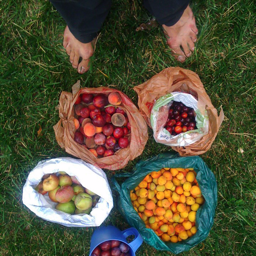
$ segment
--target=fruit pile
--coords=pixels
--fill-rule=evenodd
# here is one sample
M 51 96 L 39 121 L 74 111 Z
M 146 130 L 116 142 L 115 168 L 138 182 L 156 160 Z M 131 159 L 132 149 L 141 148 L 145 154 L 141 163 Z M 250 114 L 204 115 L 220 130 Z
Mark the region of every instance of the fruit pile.
M 165 127 L 168 132 L 172 135 L 176 135 L 184 132 L 196 129 L 195 112 L 192 108 L 188 107 L 182 103 L 180 102 L 173 101 L 172 105 L 170 106 L 169 113 L 169 117 L 164 127 Z
M 165 242 L 169 241 L 175 243 L 185 240 L 195 234 L 197 231 L 195 224 L 196 220 L 196 212 L 203 203 L 204 199 L 202 195 L 196 179 L 196 172 L 191 168 L 164 168 L 159 171 L 152 172 L 146 176 L 134 190 L 130 191 L 130 197 L 134 208 L 138 213 L 140 217 L 145 223 L 147 228 L 153 229 L 156 234 Z
M 96 94 L 82 93 L 77 99 L 74 106 L 75 114 L 74 124 L 75 124 L 76 131 L 74 135 L 74 140 L 78 143 L 85 146 L 87 148 L 97 157 L 105 157 L 110 156 L 120 149 L 128 147 L 130 143 L 129 140 L 131 127 L 127 115 L 121 106 L 122 102 L 121 95 L 117 92 L 113 92 L 107 95 L 103 94 Z
M 92 253 L 91 256 L 130 256 L 133 254 L 130 254 L 130 247 L 126 244 L 117 240 L 111 240 L 102 243 L 95 248 Z
M 76 178 L 75 176 L 70 176 L 67 174 L 63 173 L 59 175 L 52 173 L 54 174 L 48 174 L 43 176 L 42 180 L 35 189 L 41 194 L 45 196 L 48 192 L 48 195 L 52 202 L 58 203 L 55 208 L 66 213 L 73 214 L 78 214 L 82 213 L 89 214 L 98 201 L 100 197 L 94 193 L 86 188 L 84 188 Z

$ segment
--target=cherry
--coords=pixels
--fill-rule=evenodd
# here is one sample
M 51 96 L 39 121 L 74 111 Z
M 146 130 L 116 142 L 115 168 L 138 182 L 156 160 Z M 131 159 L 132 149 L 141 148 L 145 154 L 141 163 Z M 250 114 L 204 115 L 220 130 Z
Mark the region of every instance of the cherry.
M 189 125 L 189 126 L 194 127 L 195 127 L 195 123 L 194 122 L 190 122 Z
M 194 116 L 194 110 L 189 110 L 188 112 L 188 116 Z
M 194 127 L 190 126 L 186 129 L 189 130 L 187 131 L 194 130 Z
M 174 110 L 173 113 L 173 114 L 175 117 L 180 115 L 180 112 L 178 110 Z
M 188 130 L 187 126 L 183 126 L 182 128 L 182 132 L 186 132 Z
M 175 119 L 176 121 L 180 121 L 181 120 L 181 116 L 179 115 L 174 117 L 176 118 Z
M 112 248 L 117 247 L 119 246 L 121 242 L 117 240 L 112 240 L 111 242 L 111 246 Z
M 111 248 L 111 241 L 107 241 L 100 244 L 100 246 L 101 250 L 106 251 L 110 250 Z
M 168 126 L 166 129 L 171 135 L 172 132 L 172 127 Z
M 174 126 L 176 124 L 176 120 L 172 119 L 167 122 L 167 126 Z
M 170 108 L 169 111 L 169 115 L 172 115 L 174 110 L 175 109 Z
M 182 108 L 183 112 L 188 112 L 188 107 L 185 106 Z
M 180 121 L 179 120 L 176 124 L 176 126 L 182 126 L 182 122 Z
M 184 112 L 180 115 L 184 118 L 187 118 L 188 115 L 187 112 Z
M 182 127 L 180 126 L 176 126 L 174 130 L 174 131 L 178 134 L 182 132 Z

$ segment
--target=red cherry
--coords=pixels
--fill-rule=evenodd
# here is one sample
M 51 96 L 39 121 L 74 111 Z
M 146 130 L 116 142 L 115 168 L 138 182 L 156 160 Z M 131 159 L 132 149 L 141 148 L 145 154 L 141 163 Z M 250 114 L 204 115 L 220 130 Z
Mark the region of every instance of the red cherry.
M 117 139 L 119 139 L 124 136 L 124 133 L 123 128 L 119 127 L 115 128 L 113 132 L 113 136 Z
M 188 111 L 188 116 L 195 116 L 194 111 L 193 109 L 192 109 Z
M 187 126 L 183 126 L 182 128 L 182 132 L 186 132 L 188 130 Z
M 172 132 L 172 126 L 171 128 L 170 126 L 165 129 L 171 134 Z
M 194 127 L 190 126 L 186 129 L 189 130 L 187 131 L 194 130 Z
M 184 112 L 180 115 L 184 118 L 187 118 L 188 114 L 185 112 Z
M 178 134 L 182 132 L 182 127 L 180 126 L 176 126 L 174 130 L 174 131 Z
M 180 115 L 180 112 L 179 111 L 175 109 L 173 112 L 173 114 L 175 117 Z
M 181 120 L 181 116 L 179 115 L 174 117 L 176 118 L 175 119 L 176 121 L 180 121 Z
M 176 120 L 172 119 L 167 122 L 167 126 L 174 126 L 176 124 Z
M 128 147 L 129 143 L 129 142 L 128 138 L 120 138 L 118 142 L 118 143 L 121 148 L 125 148 Z
M 179 120 L 176 124 L 176 126 L 182 126 L 182 122 L 180 121 Z
M 188 112 L 188 107 L 185 106 L 182 108 L 183 112 Z
M 194 127 L 195 127 L 195 123 L 194 122 L 190 122 L 189 125 L 189 126 Z
M 172 115 L 174 110 L 175 109 L 170 108 L 169 111 L 169 115 Z

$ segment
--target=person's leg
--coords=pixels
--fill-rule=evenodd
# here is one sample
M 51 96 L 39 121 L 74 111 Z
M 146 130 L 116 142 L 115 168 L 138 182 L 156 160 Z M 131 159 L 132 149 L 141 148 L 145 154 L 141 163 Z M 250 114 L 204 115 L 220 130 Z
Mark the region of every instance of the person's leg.
M 89 68 L 89 61 L 94 52 L 93 40 L 97 35 L 104 21 L 107 16 L 110 9 L 111 4 L 111 0 L 93 0 L 95 1 L 87 0 L 50 0 L 54 6 L 66 22 L 67 26 L 64 32 L 64 36 L 63 45 L 67 53 L 70 57 L 70 61 L 73 67 L 77 69 L 79 73 L 85 73 Z M 79 64 L 79 60 L 80 56 L 82 59 Z
M 185 61 L 186 57 L 189 57 L 194 49 L 194 44 L 197 39 L 198 30 L 196 26 L 195 19 L 192 11 L 188 4 L 189 4 L 189 0 L 157 0 L 159 1 L 151 0 L 144 0 L 144 4 L 146 8 L 151 14 L 155 16 L 157 20 L 162 26 L 165 34 L 167 38 L 167 42 L 170 47 L 174 53 L 177 60 L 181 62 Z

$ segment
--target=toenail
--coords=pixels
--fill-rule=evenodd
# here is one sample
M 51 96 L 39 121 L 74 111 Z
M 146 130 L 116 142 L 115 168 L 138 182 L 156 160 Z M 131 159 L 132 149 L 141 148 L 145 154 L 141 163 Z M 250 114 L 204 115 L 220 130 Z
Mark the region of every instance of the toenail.
M 178 61 L 183 61 L 184 59 L 184 57 L 182 56 L 178 56 Z
M 192 40 L 195 42 L 198 40 L 196 39 Z
M 84 67 L 80 67 L 80 73 L 82 73 L 86 70 L 85 69 Z

